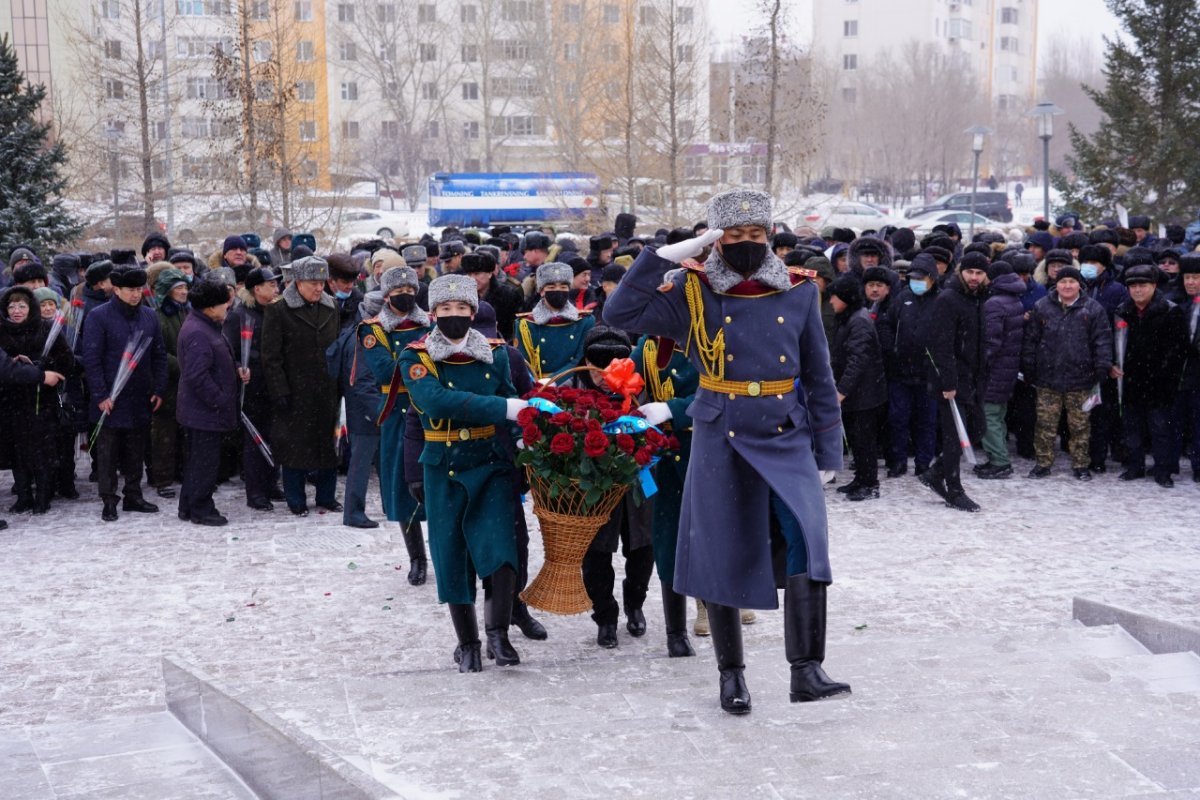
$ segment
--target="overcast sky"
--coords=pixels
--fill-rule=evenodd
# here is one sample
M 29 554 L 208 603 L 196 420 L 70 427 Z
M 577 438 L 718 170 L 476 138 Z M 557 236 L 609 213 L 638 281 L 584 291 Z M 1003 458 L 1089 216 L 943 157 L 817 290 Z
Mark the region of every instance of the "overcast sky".
M 1102 0 L 1040 0 L 1038 11 L 1038 43 L 1042 46 L 1063 31 L 1069 31 L 1072 39 L 1085 38 L 1094 41 L 1098 51 L 1102 46 L 1102 37 L 1117 32 L 1119 25 Z M 753 33 L 755 17 L 758 13 L 755 0 L 708 0 L 710 8 L 710 28 L 718 42 L 732 42 L 749 33 Z M 811 38 L 812 0 L 786 0 L 795 37 L 805 42 Z M 903 4 L 906 0 L 892 0 Z

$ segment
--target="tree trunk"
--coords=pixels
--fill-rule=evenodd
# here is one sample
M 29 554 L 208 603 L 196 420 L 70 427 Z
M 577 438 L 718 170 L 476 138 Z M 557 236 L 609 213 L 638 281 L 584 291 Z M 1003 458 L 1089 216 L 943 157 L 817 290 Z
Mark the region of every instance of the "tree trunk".
M 765 183 L 765 190 L 768 194 L 772 193 L 774 169 L 774 161 L 777 138 L 777 100 L 779 76 L 778 24 L 781 9 L 781 0 L 774 0 L 770 20 L 770 78 L 768 104 L 768 120 Z
M 244 151 L 243 158 L 251 219 L 255 219 L 258 206 L 257 143 L 254 122 L 254 112 L 255 88 L 251 73 L 252 43 L 250 36 L 249 16 L 251 12 L 250 3 L 240 3 L 239 9 L 241 28 L 242 91 L 240 93 L 242 101 L 242 118 Z M 276 53 L 275 58 L 282 59 L 283 53 Z M 283 222 L 286 228 L 286 209 Z
M 148 107 L 148 69 L 144 49 L 144 33 L 142 23 L 142 0 L 133 0 L 133 18 L 136 49 L 136 69 L 139 110 L 140 136 L 140 158 L 142 177 L 143 211 L 143 235 L 149 234 L 155 227 L 155 209 Z

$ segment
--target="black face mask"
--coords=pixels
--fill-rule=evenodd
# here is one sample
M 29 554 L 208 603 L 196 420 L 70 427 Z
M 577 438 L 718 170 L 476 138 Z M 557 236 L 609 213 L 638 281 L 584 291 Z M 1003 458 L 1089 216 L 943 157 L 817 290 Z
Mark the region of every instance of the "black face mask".
M 735 243 L 729 244 L 722 244 L 721 255 L 724 261 L 733 269 L 744 276 L 756 271 L 766 257 L 768 244 L 748 240 Z
M 412 311 L 416 303 L 415 295 L 407 294 L 400 294 L 389 297 L 389 302 L 393 309 L 403 314 L 406 314 Z
M 550 290 L 545 292 L 544 299 L 547 305 L 556 310 L 561 309 L 565 306 L 569 298 L 569 291 L 563 290 Z
M 470 329 L 472 319 L 468 316 L 439 316 L 436 320 L 436 324 L 439 331 L 448 339 L 455 341 L 459 340 L 465 337 Z

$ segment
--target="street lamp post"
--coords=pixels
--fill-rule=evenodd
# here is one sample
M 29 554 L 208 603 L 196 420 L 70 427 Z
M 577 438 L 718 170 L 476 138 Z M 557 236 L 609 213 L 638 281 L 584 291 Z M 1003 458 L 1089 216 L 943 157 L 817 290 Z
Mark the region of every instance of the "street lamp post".
M 976 207 L 979 173 L 979 164 L 984 145 L 984 136 L 993 132 L 989 128 L 977 125 L 964 131 L 964 133 L 972 135 L 972 150 L 974 155 L 973 170 L 973 182 L 970 207 L 971 215 L 968 238 L 973 241 L 975 226 Z
M 1050 101 L 1042 101 L 1026 115 L 1037 119 L 1038 137 L 1043 141 L 1043 207 L 1043 217 L 1048 223 L 1050 220 L 1049 179 L 1049 149 L 1050 141 L 1053 135 L 1053 117 L 1066 112 Z

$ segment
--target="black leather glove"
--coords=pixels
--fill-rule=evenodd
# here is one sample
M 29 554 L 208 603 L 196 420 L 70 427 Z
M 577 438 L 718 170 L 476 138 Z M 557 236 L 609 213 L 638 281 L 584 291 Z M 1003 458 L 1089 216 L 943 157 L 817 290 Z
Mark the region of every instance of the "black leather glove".
M 410 496 L 423 506 L 425 502 L 425 496 L 424 483 L 420 481 L 408 483 L 407 485 Z

